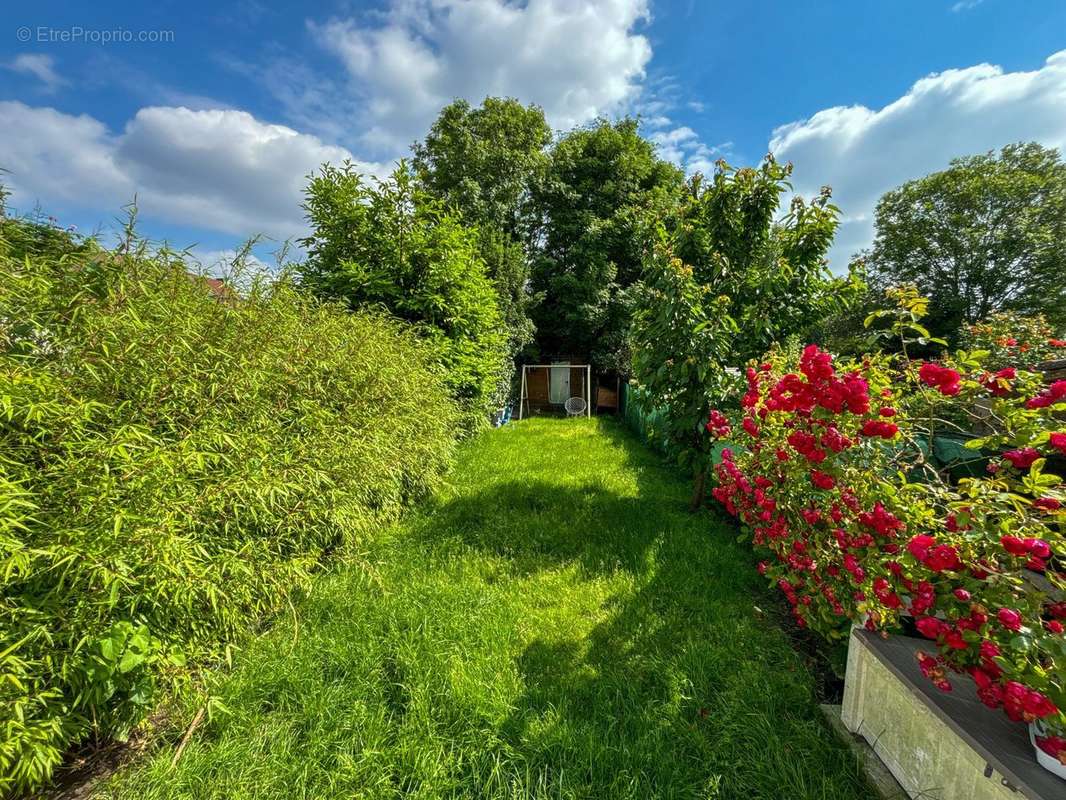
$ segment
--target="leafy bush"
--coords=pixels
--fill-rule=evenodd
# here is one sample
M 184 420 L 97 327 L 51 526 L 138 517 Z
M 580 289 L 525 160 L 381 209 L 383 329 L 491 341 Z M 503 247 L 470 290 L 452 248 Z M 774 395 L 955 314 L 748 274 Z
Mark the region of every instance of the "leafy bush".
M 216 663 L 240 634 L 279 609 L 324 555 L 364 539 L 432 486 L 451 458 L 457 415 L 428 346 L 386 317 L 318 304 L 287 281 L 252 280 L 244 293 L 214 290 L 173 255 L 126 251 L 118 256 L 86 246 L 61 254 L 63 241 L 31 236 L 23 258 L 11 258 L 7 234 L 24 230 L 8 219 L 0 245 L 0 614 L 0 792 L 37 786 L 46 781 L 64 749 L 86 736 L 123 736 L 157 702 L 160 690 L 190 679 L 191 666 Z
M 793 197 L 788 215 L 775 223 L 779 202 L 788 189 L 792 168 L 767 157 L 758 168 L 735 169 L 721 161 L 709 181 L 699 175 L 690 180 L 686 198 L 658 220 L 656 241 L 644 260 L 644 287 L 639 296 L 633 327 L 633 371 L 646 402 L 665 411 L 653 434 L 669 441 L 681 464 L 693 467 L 698 482 L 693 502 L 698 504 L 709 449 L 698 428 L 710 404 L 725 396 L 735 383 L 725 370 L 764 352 L 772 343 L 783 342 L 847 301 L 855 288 L 850 281 L 830 276 L 825 257 L 837 225 L 838 210 L 831 204 L 828 189 L 810 203 Z
M 777 353 L 749 369 L 740 426 L 713 410 L 707 427 L 716 437 L 730 437 L 737 449 L 724 452 L 713 494 L 750 529 L 756 547 L 771 556 L 759 566 L 788 598 L 797 622 L 832 638 L 844 637 L 855 620 L 874 630 L 899 630 L 904 613 L 913 616 L 918 633 L 935 643 L 935 652 L 921 655 L 921 670 L 942 689 L 951 690 L 950 672 L 971 674 L 983 702 L 1017 720 L 1042 719 L 1060 732 L 1066 729 L 1066 606 L 1063 602 L 1066 500 L 1062 478 L 1048 470 L 1048 458 L 1066 454 L 1066 431 L 1056 412 L 1066 411 L 1066 380 L 1043 386 L 1041 376 L 1010 367 L 991 372 L 984 368 L 988 352 L 961 353 L 942 364 L 878 355 L 840 362 L 811 344 L 800 355 Z M 993 432 L 967 444 L 976 459 L 984 449 L 991 462 L 986 474 L 954 482 L 932 462 L 933 438 L 963 416 Z M 1066 742 L 1049 739 L 1044 744 L 1066 757 Z
M 987 366 L 997 369 L 1010 366 L 1035 366 L 1052 359 L 1066 357 L 1066 339 L 1057 336 L 1043 315 L 1026 316 L 1015 312 L 999 312 L 978 323 L 963 326 L 960 334 L 960 345 L 967 350 L 989 350 Z
M 433 346 L 454 397 L 461 403 L 467 428 L 481 426 L 496 409 L 502 377 L 510 373 L 507 331 L 498 306 L 497 295 L 479 253 L 478 230 L 464 226 L 458 217 L 416 185 L 403 161 L 389 179 L 368 185 L 350 163 L 338 168 L 326 164 L 306 189 L 305 209 L 313 234 L 302 242 L 308 249 L 308 261 L 300 267 L 302 284 L 323 298 L 342 301 L 352 308 L 383 309 L 408 323 Z

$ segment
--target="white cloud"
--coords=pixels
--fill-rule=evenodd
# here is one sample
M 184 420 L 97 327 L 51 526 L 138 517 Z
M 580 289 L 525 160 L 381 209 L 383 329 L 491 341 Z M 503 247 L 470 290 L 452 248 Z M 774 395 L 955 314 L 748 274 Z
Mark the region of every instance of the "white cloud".
M 714 168 L 714 161 L 728 154 L 732 146 L 732 141 L 709 147 L 701 141 L 695 131 L 686 125 L 667 130 L 656 130 L 647 137 L 657 146 L 659 156 L 681 167 L 690 175 L 697 173 L 710 174 Z
M 56 72 L 53 59 L 50 55 L 25 53 L 17 56 L 11 61 L 6 63 L 4 67 L 13 71 L 35 77 L 43 84 L 43 89 L 47 92 L 53 92 L 68 82 Z
M 770 149 L 780 159 L 794 162 L 793 187 L 803 195 L 815 194 L 822 184 L 829 184 L 845 217 L 830 256 L 835 269 L 843 269 L 852 254 L 873 241 L 873 209 L 882 193 L 902 183 L 946 167 L 952 158 L 996 149 L 1013 142 L 1033 140 L 1052 147 L 1066 148 L 1066 50 L 1050 56 L 1041 68 L 1030 72 L 1005 72 L 998 66 L 986 64 L 929 75 L 916 82 L 905 95 L 876 111 L 863 106 L 828 108 L 804 120 L 778 127 L 771 136 Z
M 62 201 L 76 207 L 117 211 L 136 194 L 141 215 L 244 237 L 260 234 L 281 240 L 304 232 L 301 204 L 305 176 L 326 161 L 336 163 L 353 158 L 348 151 L 287 127 L 265 123 L 245 112 L 230 110 L 191 110 L 179 107 L 150 107 L 141 109 L 117 135 L 93 117 L 68 115 L 50 108 L 32 108 L 18 102 L 0 102 L 0 158 L 9 159 L 0 166 L 11 170 L 4 178 L 13 190 L 12 204 L 26 206 L 39 201 L 48 208 Z M 363 169 L 379 175 L 385 168 L 378 164 L 361 164 Z
M 984 0 L 960 0 L 952 5 L 950 9 L 952 13 L 958 13 L 970 10 L 980 5 Z
M 380 154 L 394 155 L 423 134 L 442 106 L 459 97 L 478 103 L 487 95 L 513 96 L 542 106 L 552 126 L 567 128 L 624 107 L 637 97 L 652 51 L 647 38 L 633 31 L 649 19 L 648 0 L 528 0 L 523 4 L 499 0 L 392 0 L 386 12 L 365 20 L 339 19 L 309 26 L 319 43 L 343 62 L 349 79 L 343 87 L 313 82 L 316 77 L 271 73 L 267 79 L 290 110 L 307 118 L 328 117 L 331 108 L 346 116 L 354 112 L 360 145 Z M 336 123 L 320 119 L 316 124 L 331 129 Z

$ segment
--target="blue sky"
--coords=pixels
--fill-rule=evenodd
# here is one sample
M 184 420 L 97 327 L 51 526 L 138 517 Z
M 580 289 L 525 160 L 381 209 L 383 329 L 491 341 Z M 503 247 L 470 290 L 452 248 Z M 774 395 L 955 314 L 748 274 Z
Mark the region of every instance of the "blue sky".
M 754 163 L 769 149 L 795 163 L 795 188 L 806 195 L 829 183 L 845 216 L 832 257 L 836 269 L 871 238 L 870 212 L 883 190 L 945 165 L 950 158 L 1027 138 L 1066 147 L 1066 4 L 1060 0 L 824 0 L 732 3 L 689 0 L 389 0 L 303 4 L 282 10 L 253 1 L 156 4 L 44 2 L 7 11 L 0 35 L 0 162 L 18 210 L 39 206 L 80 230 L 109 225 L 136 193 L 144 232 L 213 257 L 257 232 L 277 241 L 303 232 L 299 202 L 303 176 L 324 160 L 352 159 L 381 174 L 421 136 L 441 105 L 459 95 L 475 102 L 490 93 L 542 104 L 554 126 L 565 129 L 597 117 L 639 113 L 664 156 L 695 172 L 722 156 L 735 163 Z

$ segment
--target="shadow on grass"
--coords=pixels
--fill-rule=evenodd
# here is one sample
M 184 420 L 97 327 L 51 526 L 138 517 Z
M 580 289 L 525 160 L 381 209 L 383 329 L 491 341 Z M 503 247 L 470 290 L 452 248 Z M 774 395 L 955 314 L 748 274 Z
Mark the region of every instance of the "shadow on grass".
M 578 566 L 583 579 L 609 581 L 618 587 L 602 605 L 591 628 L 542 632 L 527 645 L 516 662 L 525 690 L 498 731 L 512 752 L 508 764 L 522 764 L 547 796 L 574 796 L 574 785 L 595 789 L 595 797 L 865 797 L 856 766 L 818 719 L 813 684 L 801 658 L 755 607 L 764 596 L 750 549 L 734 542 L 735 531 L 710 515 L 687 513 L 687 483 L 626 433 L 611 426 L 606 431 L 637 477 L 634 494 L 619 494 L 585 472 L 583 481 L 505 479 L 437 506 L 415 533 L 427 547 L 468 547 L 498 557 L 511 577 L 534 580 L 539 573 Z M 502 779 L 483 762 L 469 764 L 468 784 L 486 787 Z

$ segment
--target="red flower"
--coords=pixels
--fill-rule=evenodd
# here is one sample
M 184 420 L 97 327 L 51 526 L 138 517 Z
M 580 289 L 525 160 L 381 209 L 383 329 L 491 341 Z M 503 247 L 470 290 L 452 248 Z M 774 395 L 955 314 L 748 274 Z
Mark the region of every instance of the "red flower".
M 1066 398 L 1066 380 L 1059 380 L 1054 382 L 1042 392 L 1028 401 L 1026 405 L 1030 409 L 1046 408 L 1051 406 Z
M 1046 622 L 1045 621 L 1045 626 L 1048 631 L 1054 634 L 1062 634 L 1066 629 L 1060 621 L 1056 620 L 1051 620 Z
M 881 536 L 886 538 L 891 537 L 904 528 L 904 523 L 884 508 L 885 507 L 878 501 L 871 512 L 864 512 L 858 516 L 860 523 L 876 532 Z
M 1049 511 L 1056 511 L 1060 509 L 1062 504 L 1059 500 L 1051 497 L 1042 497 L 1033 501 L 1033 507 Z
M 916 627 L 921 634 L 927 638 L 932 639 L 937 639 L 942 633 L 946 627 L 945 623 L 935 617 L 925 616 L 916 619 L 915 623 Z
M 1066 456 L 1066 432 L 1057 432 L 1050 434 L 1049 442 L 1051 446 L 1058 450 Z
M 1027 538 L 1023 542 L 1029 554 L 1034 557 L 1047 560 L 1051 555 L 1050 547 L 1046 541 L 1038 538 Z
M 961 562 L 958 556 L 956 549 L 950 545 L 943 544 L 934 546 L 929 550 L 923 563 L 935 572 L 939 572 L 947 570 L 958 570 L 961 566 Z
M 727 437 L 731 431 L 731 427 L 728 419 L 719 410 L 710 410 L 709 419 L 706 425 L 706 430 L 716 437 L 721 438 Z
M 955 589 L 953 593 L 958 600 L 962 602 L 969 602 L 971 598 L 970 592 L 965 589 L 960 587 Z
M 1022 625 L 1022 617 L 1017 611 L 1007 608 L 1001 608 L 997 613 L 997 618 L 1002 625 L 1009 630 L 1016 631 L 1020 629 Z
M 914 558 L 920 562 L 924 561 L 929 548 L 935 544 L 935 539 L 931 536 L 922 534 L 916 536 L 911 539 L 907 546 L 908 551 Z
M 810 471 L 810 477 L 813 484 L 817 487 L 824 490 L 831 490 L 837 485 L 833 477 L 818 470 L 814 469 Z
M 922 364 L 919 370 L 919 377 L 922 382 L 937 389 L 942 394 L 949 396 L 957 395 L 960 390 L 961 375 L 953 369 L 929 362 Z
M 1005 452 L 1003 455 L 1004 459 L 1010 462 L 1016 469 L 1023 470 L 1028 470 L 1030 467 L 1040 456 L 1039 452 L 1031 447 L 1026 447 Z M 1064 445 L 1066 445 L 1066 434 L 1064 434 Z
M 883 417 L 888 418 L 894 417 L 897 413 L 896 409 L 892 407 L 883 407 L 878 411 L 879 415 Z
M 759 428 L 754 419 L 748 416 L 745 416 L 742 422 L 742 426 L 746 432 L 754 438 L 758 438 L 759 434 Z
M 985 373 L 980 379 L 981 384 L 990 391 L 992 395 L 1001 397 L 1009 394 L 1011 389 L 1010 382 L 1014 380 L 1017 376 L 1016 368 L 1009 367 L 992 374 Z
M 1005 535 L 1000 538 L 1000 542 L 1004 549 L 1012 555 L 1019 556 L 1027 556 L 1029 551 L 1024 541 L 1017 537 Z
M 898 425 L 878 419 L 869 419 L 864 424 L 861 430 L 862 435 L 869 437 L 878 437 L 886 439 L 892 439 L 898 433 Z
M 1066 340 L 1056 339 L 1048 339 L 1048 345 L 1052 347 L 1059 348 L 1066 347 Z
M 1048 716 L 1057 713 L 1058 709 L 1052 701 L 1040 692 L 1030 689 L 1023 700 L 1023 708 L 1025 713 L 1033 717 L 1040 718 Z

